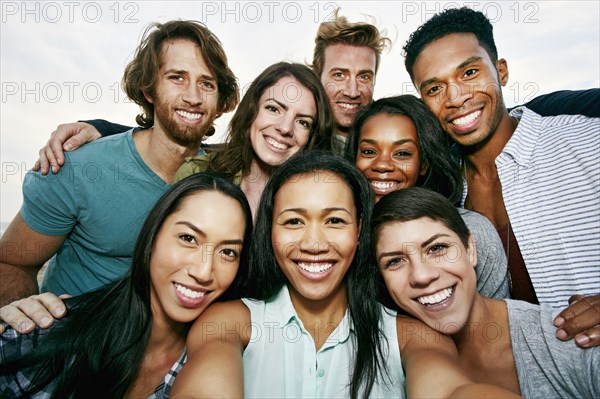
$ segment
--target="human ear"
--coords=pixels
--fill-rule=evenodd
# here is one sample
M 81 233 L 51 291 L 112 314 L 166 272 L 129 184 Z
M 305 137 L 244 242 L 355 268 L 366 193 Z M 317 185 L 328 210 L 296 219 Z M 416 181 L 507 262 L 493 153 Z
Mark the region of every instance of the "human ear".
M 419 175 L 424 177 L 428 170 L 428 163 L 425 161 L 423 161 L 421 165 Z
M 496 62 L 496 67 L 498 75 L 500 86 L 504 86 L 508 83 L 509 73 L 508 69 L 507 62 L 504 58 L 500 59 Z
M 469 233 L 468 242 L 467 253 L 469 262 L 471 263 L 473 267 L 475 267 L 477 263 L 477 255 L 475 239 L 473 235 Z
M 153 97 L 148 93 L 149 92 L 143 91 L 144 96 L 147 101 L 152 104 L 154 103 L 153 101 Z

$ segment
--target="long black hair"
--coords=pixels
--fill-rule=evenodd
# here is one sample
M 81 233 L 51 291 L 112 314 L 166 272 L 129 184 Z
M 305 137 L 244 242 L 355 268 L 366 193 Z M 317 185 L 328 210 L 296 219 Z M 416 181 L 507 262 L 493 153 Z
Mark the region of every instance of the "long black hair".
M 345 151 L 345 157 L 352 162 L 356 162 L 361 131 L 363 127 L 370 118 L 380 114 L 407 116 L 416 128 L 419 151 L 419 163 L 427 168 L 426 173 L 418 178 L 416 185 L 420 187 L 424 187 L 440 193 L 456 204 L 462 196 L 463 182 L 460 172 L 460 166 L 451 152 L 449 139 L 442 129 L 436 117 L 420 99 L 411 95 L 402 95 L 379 99 L 363 109 L 357 114 L 347 141 Z
M 217 191 L 237 201 L 242 209 L 245 217 L 245 234 L 238 272 L 232 284 L 220 299 L 240 298 L 246 294 L 248 248 L 252 229 L 251 211 L 245 196 L 241 190 L 223 177 L 208 173 L 199 173 L 182 180 L 165 192 L 149 213 L 141 229 L 136 242 L 130 271 L 118 281 L 94 291 L 66 300 L 68 312 L 66 317 L 56 321 L 55 326 L 42 332 L 44 339 L 30 354 L 0 366 L 0 374 L 13 374 L 21 370 L 27 375 L 33 375 L 27 394 L 30 395 L 41 390 L 51 390 L 53 398 L 110 398 L 123 397 L 133 381 L 141 365 L 152 327 L 150 260 L 157 235 L 167 217 L 178 210 L 186 198 L 200 191 Z
M 370 260 L 370 236 L 368 232 L 374 199 L 368 181 L 353 164 L 340 157 L 324 151 L 313 150 L 296 154 L 275 171 L 264 189 L 259 207 L 251 246 L 250 269 L 253 280 L 260 284 L 254 285 L 250 296 L 257 299 L 266 300 L 277 293 L 288 282 L 276 261 L 271 237 L 275 197 L 280 188 L 288 181 L 298 175 L 325 172 L 330 172 L 340 177 L 347 186 L 351 189 L 360 229 L 355 256 L 344 279 L 347 289 L 349 311 L 356 335 L 356 354 L 353 374 L 350 385 L 351 398 L 368 397 L 379 372 L 383 373 L 379 305 L 376 300 L 377 290 L 376 284 L 377 268 Z

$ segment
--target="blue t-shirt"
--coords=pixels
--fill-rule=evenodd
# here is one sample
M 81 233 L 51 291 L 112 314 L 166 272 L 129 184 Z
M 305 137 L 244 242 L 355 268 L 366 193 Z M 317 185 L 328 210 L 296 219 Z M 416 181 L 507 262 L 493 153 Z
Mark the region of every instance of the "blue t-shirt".
M 70 153 L 65 153 L 65 163 L 58 174 L 43 176 L 37 172 L 29 171 L 24 179 L 23 190 L 24 199 L 21 214 L 26 224 L 35 231 L 48 236 L 68 235 L 65 241 L 55 256 L 51 259 L 42 282 L 41 291 L 48 291 L 59 295 L 65 293 L 76 295 L 107 284 L 117 279 L 129 269 L 136 239 L 149 210 L 170 185 L 164 181 L 146 165 L 135 147 L 132 130 L 120 134 L 98 140 Z

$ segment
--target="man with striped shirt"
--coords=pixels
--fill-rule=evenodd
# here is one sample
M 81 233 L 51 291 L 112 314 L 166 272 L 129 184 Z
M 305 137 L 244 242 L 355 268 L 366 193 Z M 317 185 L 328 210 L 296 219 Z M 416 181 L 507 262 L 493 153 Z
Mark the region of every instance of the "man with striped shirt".
M 488 217 L 498 230 L 508 256 L 513 298 L 560 307 L 568 305 L 569 297 L 575 293 L 589 296 L 570 309 L 570 313 L 586 310 L 588 314 L 576 321 L 589 330 L 575 338 L 580 347 L 600 344 L 600 184 L 598 155 L 600 151 L 600 118 L 590 118 L 579 115 L 561 115 L 545 118 L 522 106 L 509 113 L 504 104 L 501 89 L 508 82 L 508 69 L 506 60 L 498 58 L 491 25 L 485 15 L 467 8 L 448 10 L 433 17 L 413 33 L 404 48 L 406 57 L 405 66 L 423 100 L 436 115 L 443 128 L 460 149 L 466 186 L 463 205 Z M 571 316 L 563 312 L 555 323 L 559 327 L 558 338 L 569 338 L 571 326 L 560 322 L 570 322 Z

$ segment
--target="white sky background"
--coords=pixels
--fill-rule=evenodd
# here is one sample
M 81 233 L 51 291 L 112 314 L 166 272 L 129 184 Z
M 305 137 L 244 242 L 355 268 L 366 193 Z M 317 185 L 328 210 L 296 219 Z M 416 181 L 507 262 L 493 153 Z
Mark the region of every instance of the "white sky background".
M 300 62 L 310 61 L 318 24 L 329 17 L 337 5 L 351 21 L 370 21 L 388 33 L 394 44 L 383 56 L 376 83 L 375 98 L 398 94 L 415 93 L 404 67 L 401 49 L 410 33 L 431 16 L 447 7 L 467 6 L 486 13 L 494 25 L 499 56 L 507 59 L 511 76 L 503 95 L 508 106 L 528 101 L 536 95 L 563 89 L 583 89 L 600 86 L 600 1 L 587 1 L 497 1 L 493 2 L 353 1 L 318 2 L 314 1 L 200 2 L 133 1 L 114 2 L 42 2 L 2 1 L 1 9 L 0 58 L 1 101 L 0 116 L 0 161 L 1 165 L 0 222 L 10 222 L 19 209 L 22 201 L 21 186 L 24 175 L 34 164 L 38 151 L 58 124 L 83 119 L 101 118 L 132 125 L 138 112 L 138 106 L 127 102 L 119 84 L 125 65 L 129 62 L 143 30 L 149 22 L 176 19 L 195 19 L 203 22 L 220 38 L 242 89 L 268 65 L 282 60 Z M 218 120 L 217 133 L 211 141 L 223 139 L 231 113 Z

